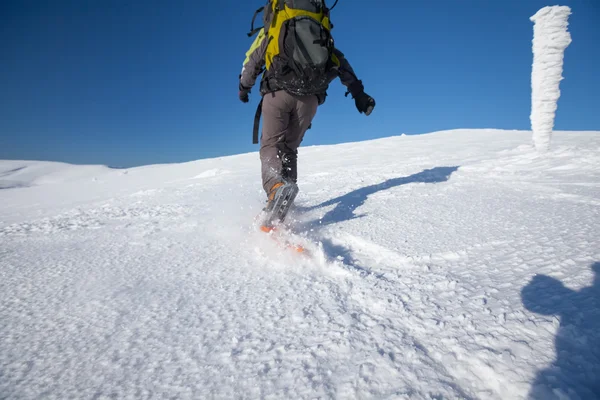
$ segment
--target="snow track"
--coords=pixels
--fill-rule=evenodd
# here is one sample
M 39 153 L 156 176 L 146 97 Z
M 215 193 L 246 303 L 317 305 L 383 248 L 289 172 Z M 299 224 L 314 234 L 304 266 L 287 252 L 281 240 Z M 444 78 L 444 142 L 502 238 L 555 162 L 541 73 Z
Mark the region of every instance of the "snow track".
M 295 233 L 309 242 L 310 256 L 279 249 L 270 239 L 250 227 L 263 199 L 257 180 L 258 162 L 254 154 L 169 166 L 143 167 L 125 171 L 93 168 L 90 175 L 53 167 L 52 184 L 27 170 L 45 171 L 37 163 L 0 162 L 0 180 L 19 181 L 23 187 L 0 191 L 0 257 L 0 399 L 58 398 L 349 398 L 446 399 L 595 398 L 600 374 L 600 310 L 599 263 L 600 137 L 597 133 L 555 133 L 557 148 L 540 158 L 527 143 L 531 133 L 496 131 L 453 131 L 421 136 L 384 139 L 361 144 L 308 148 L 301 151 L 301 191 L 292 217 Z

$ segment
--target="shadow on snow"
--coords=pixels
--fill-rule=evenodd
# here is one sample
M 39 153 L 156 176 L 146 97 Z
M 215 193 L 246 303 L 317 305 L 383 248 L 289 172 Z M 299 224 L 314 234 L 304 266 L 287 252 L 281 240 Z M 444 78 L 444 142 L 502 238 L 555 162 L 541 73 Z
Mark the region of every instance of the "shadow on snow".
M 439 183 L 448 181 L 453 172 L 458 170 L 458 166 L 451 167 L 439 167 L 428 169 L 410 176 L 390 179 L 381 183 L 364 187 L 353 191 L 341 196 L 311 207 L 295 207 L 298 211 L 302 212 L 330 206 L 336 204 L 335 208 L 327 212 L 322 218 L 303 224 L 302 229 L 308 230 L 328 225 L 350 220 L 364 217 L 366 214 L 356 215 L 355 211 L 365 203 L 369 196 L 379 192 L 403 185 L 414 183 Z
M 522 300 L 526 309 L 535 313 L 548 316 L 555 315 L 560 318 L 560 325 L 555 339 L 556 359 L 550 366 L 538 373 L 529 394 L 529 399 L 600 399 L 600 261 L 592 265 L 595 276 L 592 286 L 576 291 L 566 288 L 560 281 L 545 275 L 537 275 L 521 291 Z

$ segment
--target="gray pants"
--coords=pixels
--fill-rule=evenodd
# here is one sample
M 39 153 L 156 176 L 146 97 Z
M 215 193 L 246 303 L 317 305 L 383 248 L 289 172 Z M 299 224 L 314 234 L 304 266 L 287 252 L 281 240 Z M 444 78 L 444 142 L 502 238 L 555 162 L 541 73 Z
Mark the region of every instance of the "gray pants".
M 264 189 L 268 194 L 273 185 L 284 180 L 297 181 L 297 150 L 316 113 L 318 105 L 318 96 L 297 96 L 291 95 L 284 91 L 278 91 L 271 93 L 265 94 L 262 107 L 263 126 L 260 147 L 260 156 L 262 168 L 262 181 Z

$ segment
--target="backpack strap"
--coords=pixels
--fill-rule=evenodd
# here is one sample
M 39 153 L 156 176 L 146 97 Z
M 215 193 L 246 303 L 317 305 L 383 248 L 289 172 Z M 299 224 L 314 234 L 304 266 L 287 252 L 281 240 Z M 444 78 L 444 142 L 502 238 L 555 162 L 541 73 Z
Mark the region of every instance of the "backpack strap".
M 256 10 L 253 16 L 251 24 L 251 29 L 249 33 L 247 34 L 249 38 L 253 36 L 263 28 L 264 27 L 254 28 L 254 24 L 257 16 L 264 10 L 264 6 Z
M 258 138 L 258 136 L 260 121 L 262 110 L 263 99 L 262 98 L 257 107 L 256 113 L 255 114 L 253 132 L 253 144 L 257 144 L 259 143 Z

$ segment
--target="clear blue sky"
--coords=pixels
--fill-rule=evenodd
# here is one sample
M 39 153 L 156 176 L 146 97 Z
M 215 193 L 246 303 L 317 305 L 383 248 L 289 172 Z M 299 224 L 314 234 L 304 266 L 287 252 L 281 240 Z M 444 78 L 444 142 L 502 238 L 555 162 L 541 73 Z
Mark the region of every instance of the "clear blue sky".
M 178 1 L 77 0 L 15 1 L 0 1 L 0 159 L 32 159 L 125 166 L 184 161 L 258 150 L 251 142 L 252 121 L 259 97 L 255 89 L 248 105 L 237 100 L 237 80 L 245 53 L 252 40 L 245 37 L 254 11 L 264 0 Z M 529 129 L 532 24 L 528 18 L 543 6 L 560 4 L 573 7 L 569 28 L 574 42 L 567 48 L 556 130 L 600 130 L 600 0 L 564 0 L 559 3 L 537 0 L 393 0 L 373 1 L 341 0 L 333 13 L 334 37 L 364 83 L 367 92 L 377 99 L 376 111 L 369 117 L 359 114 L 338 80 L 333 83 L 326 104 L 321 107 L 303 145 L 326 144 L 455 128 Z

